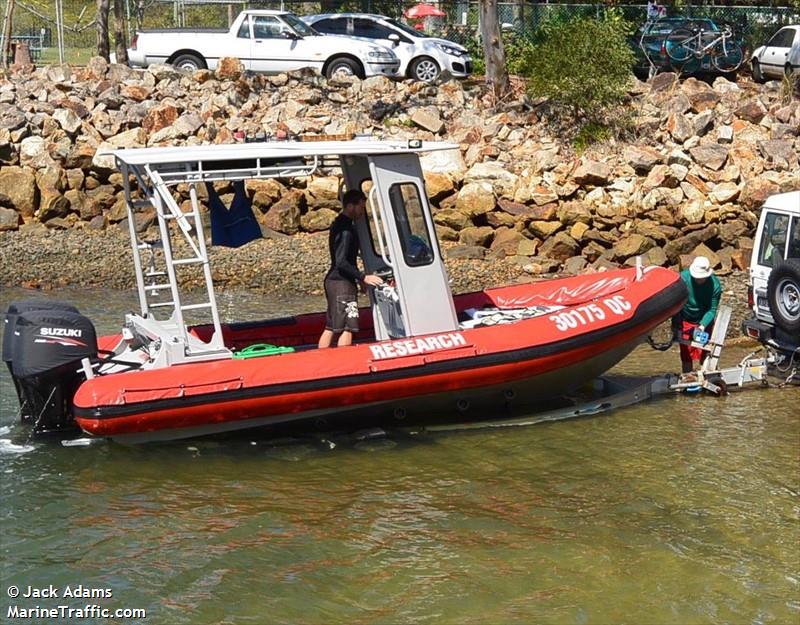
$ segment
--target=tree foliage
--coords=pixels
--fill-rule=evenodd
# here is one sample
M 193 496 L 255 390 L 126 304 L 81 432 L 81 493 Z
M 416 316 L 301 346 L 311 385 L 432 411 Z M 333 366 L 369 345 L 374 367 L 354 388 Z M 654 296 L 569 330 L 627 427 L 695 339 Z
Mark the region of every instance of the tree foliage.
M 524 73 L 528 78 L 528 91 L 532 97 L 547 97 L 552 103 L 569 108 L 575 116 L 583 115 L 591 119 L 599 117 L 611 106 L 620 103 L 625 96 L 632 75 L 631 69 L 636 59 L 626 40 L 631 27 L 612 12 L 604 19 L 576 18 L 547 25 L 539 42 L 532 47 L 524 64 Z

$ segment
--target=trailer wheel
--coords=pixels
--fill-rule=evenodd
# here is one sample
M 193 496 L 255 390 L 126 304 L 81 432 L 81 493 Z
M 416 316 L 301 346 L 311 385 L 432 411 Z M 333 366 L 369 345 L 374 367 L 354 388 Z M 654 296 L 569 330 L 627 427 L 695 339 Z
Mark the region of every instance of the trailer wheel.
M 767 287 L 767 294 L 770 311 L 777 327 L 795 337 L 800 337 L 800 259 L 789 259 L 784 261 L 771 271 Z
M 182 54 L 178 56 L 172 61 L 172 65 L 179 69 L 194 71 L 200 69 L 206 69 L 207 66 L 204 60 L 200 57 L 196 55 L 186 53 L 188 54 Z

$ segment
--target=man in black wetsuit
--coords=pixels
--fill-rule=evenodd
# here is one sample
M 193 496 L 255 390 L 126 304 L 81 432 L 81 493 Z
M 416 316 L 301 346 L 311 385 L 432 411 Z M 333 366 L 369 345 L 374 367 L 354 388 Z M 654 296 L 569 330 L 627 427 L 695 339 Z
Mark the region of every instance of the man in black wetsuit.
M 319 340 L 319 348 L 330 348 L 334 335 L 339 334 L 337 347 L 352 345 L 353 333 L 358 331 L 357 283 L 360 282 L 373 287 L 381 285 L 383 280 L 375 275 L 366 275 L 359 270 L 356 263 L 359 250 L 359 244 L 354 222 L 365 214 L 366 206 L 366 197 L 362 191 L 356 189 L 345 192 L 343 199 L 343 209 L 331 226 L 329 234 L 329 249 L 331 260 L 331 267 L 324 280 L 324 286 L 327 302 L 326 327 Z

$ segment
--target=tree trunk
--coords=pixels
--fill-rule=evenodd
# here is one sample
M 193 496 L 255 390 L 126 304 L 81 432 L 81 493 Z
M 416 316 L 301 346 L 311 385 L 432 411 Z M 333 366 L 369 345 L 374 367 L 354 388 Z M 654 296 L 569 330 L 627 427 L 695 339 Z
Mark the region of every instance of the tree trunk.
M 14 4 L 15 0 L 7 0 L 5 11 L 3 27 L 4 29 L 3 33 L 2 66 L 7 67 L 10 54 L 11 54 L 11 38 L 13 18 Z
M 497 8 L 497 0 L 480 0 L 480 7 L 481 31 L 486 69 L 486 83 L 493 89 L 496 96 L 501 97 L 510 91 L 510 85 L 504 48 L 500 30 Z
M 123 5 L 123 0 L 114 0 L 114 32 L 115 44 L 116 62 L 120 64 L 127 64 L 128 60 L 127 55 L 127 46 Z
M 97 55 L 109 61 L 109 31 L 108 27 L 109 9 L 109 0 L 97 0 L 96 31 Z

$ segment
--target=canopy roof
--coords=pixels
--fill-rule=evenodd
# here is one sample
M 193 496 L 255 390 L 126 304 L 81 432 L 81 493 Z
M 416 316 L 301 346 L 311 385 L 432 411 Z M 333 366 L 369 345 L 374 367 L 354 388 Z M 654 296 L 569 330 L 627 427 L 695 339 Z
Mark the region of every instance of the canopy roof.
M 325 157 L 351 155 L 369 155 L 413 153 L 458 149 L 459 145 L 443 142 L 417 141 L 396 141 L 356 140 L 347 141 L 285 141 L 213 145 L 168 147 L 133 148 L 112 151 L 118 161 L 130 166 L 161 165 L 209 161 L 214 161 L 216 165 L 223 161 L 239 161 L 243 159 L 280 159 L 310 157 Z
M 446 13 L 440 9 L 430 4 L 420 3 L 408 9 L 404 12 L 405 16 L 412 19 L 428 17 L 442 17 L 446 15 Z

